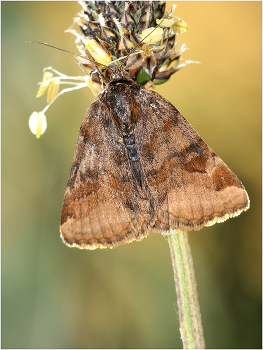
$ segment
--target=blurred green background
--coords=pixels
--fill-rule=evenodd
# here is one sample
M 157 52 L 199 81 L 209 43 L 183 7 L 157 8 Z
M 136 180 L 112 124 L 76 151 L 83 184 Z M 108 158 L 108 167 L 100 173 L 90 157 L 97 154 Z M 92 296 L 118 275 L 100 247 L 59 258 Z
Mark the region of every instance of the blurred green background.
M 82 75 L 72 55 L 40 45 L 24 44 L 28 40 L 38 40 L 76 52 L 73 35 L 63 32 L 73 23 L 73 18 L 81 8 L 77 2 L 1 2 L 2 26 L 2 348 L 181 348 L 173 275 L 168 243 L 161 235 L 153 234 L 139 243 L 134 243 L 111 250 L 83 251 L 65 246 L 59 236 L 60 211 L 70 169 L 78 131 L 86 110 L 94 99 L 88 88 L 63 95 L 47 112 L 48 125 L 46 133 L 38 140 L 29 132 L 28 119 L 32 112 L 42 110 L 46 104 L 45 97 L 35 99 L 43 67 L 51 66 L 68 75 Z M 186 21 L 190 30 L 178 38 L 191 49 L 183 54 L 183 59 L 200 61 L 201 65 L 190 65 L 176 73 L 167 83 L 155 89 L 178 108 L 203 138 L 237 175 L 246 188 L 251 200 L 251 209 L 236 218 L 189 234 L 195 266 L 206 344 L 208 348 L 261 348 L 261 95 L 261 32 L 261 2 L 246 1 L 238 2 L 204 2 L 178 1 L 175 15 Z

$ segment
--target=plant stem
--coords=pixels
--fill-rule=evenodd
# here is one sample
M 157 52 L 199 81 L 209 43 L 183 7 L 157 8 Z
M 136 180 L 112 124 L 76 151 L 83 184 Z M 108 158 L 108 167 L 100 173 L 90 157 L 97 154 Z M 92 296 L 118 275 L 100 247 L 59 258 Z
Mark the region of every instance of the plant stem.
M 174 278 L 177 296 L 177 302 L 179 314 L 180 331 L 184 349 L 205 349 L 205 344 L 200 309 L 199 305 L 197 287 L 192 257 L 188 239 L 188 233 L 180 230 L 169 230 L 168 240 L 174 273 Z

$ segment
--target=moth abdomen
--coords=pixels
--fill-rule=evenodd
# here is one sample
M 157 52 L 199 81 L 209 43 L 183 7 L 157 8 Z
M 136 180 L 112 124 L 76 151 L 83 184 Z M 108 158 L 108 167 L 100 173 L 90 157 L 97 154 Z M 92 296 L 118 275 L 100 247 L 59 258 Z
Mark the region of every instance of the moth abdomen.
M 125 146 L 127 150 L 129 158 L 130 159 L 133 161 L 138 161 L 139 159 L 137 152 L 137 150 L 135 142 L 134 134 L 133 134 L 126 137 L 124 136 L 123 138 Z
M 141 172 L 140 170 L 139 157 L 137 153 L 137 150 L 135 140 L 135 136 L 134 134 L 131 130 L 128 134 L 124 132 L 123 135 L 123 140 L 125 147 L 127 151 L 128 158 L 129 158 L 132 171 L 134 175 L 140 186 L 141 188 L 142 186 Z

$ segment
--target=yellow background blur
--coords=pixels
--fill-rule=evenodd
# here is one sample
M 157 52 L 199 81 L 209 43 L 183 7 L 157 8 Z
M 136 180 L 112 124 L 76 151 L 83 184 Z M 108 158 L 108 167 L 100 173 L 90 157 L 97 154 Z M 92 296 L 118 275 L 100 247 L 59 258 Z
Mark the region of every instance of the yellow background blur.
M 2 253 L 2 348 L 182 348 L 179 332 L 173 276 L 168 244 L 161 235 L 151 234 L 147 239 L 111 250 L 82 251 L 65 247 L 59 236 L 60 212 L 79 128 L 85 113 L 93 99 L 89 88 L 63 95 L 47 112 L 48 125 L 46 133 L 38 140 L 29 132 L 28 119 L 33 111 L 40 111 L 46 104 L 45 97 L 35 99 L 43 67 L 51 66 L 68 75 L 82 75 L 73 56 L 44 46 L 24 43 L 28 40 L 38 40 L 76 52 L 73 35 L 63 32 L 72 24 L 73 18 L 81 8 L 77 2 L 2 2 Z M 191 49 L 183 54 L 183 59 L 200 61 L 201 65 L 190 65 L 178 72 L 165 84 L 155 89 L 178 108 L 203 138 L 237 175 L 246 188 L 251 200 L 251 209 L 238 217 L 189 235 L 195 266 L 206 344 L 208 348 L 261 348 L 261 70 L 261 2 L 245 1 L 204 2 L 178 1 L 175 15 L 186 21 L 190 30 L 178 38 Z

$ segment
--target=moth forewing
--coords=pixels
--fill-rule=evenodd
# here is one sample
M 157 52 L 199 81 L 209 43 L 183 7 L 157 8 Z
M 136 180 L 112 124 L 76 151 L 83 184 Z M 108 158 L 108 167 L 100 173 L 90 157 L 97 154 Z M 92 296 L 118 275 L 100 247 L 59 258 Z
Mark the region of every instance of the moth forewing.
M 163 232 L 171 229 L 196 230 L 237 215 L 249 208 L 249 200 L 243 185 L 234 174 L 203 140 L 178 110 L 156 92 L 147 90 L 128 79 L 121 66 L 113 75 L 106 89 L 89 109 L 80 130 L 76 146 L 71 173 L 63 204 L 61 220 L 61 235 L 64 242 L 70 246 L 89 249 L 113 247 L 146 237 L 150 231 Z

